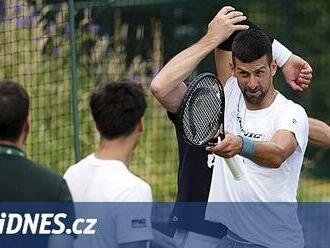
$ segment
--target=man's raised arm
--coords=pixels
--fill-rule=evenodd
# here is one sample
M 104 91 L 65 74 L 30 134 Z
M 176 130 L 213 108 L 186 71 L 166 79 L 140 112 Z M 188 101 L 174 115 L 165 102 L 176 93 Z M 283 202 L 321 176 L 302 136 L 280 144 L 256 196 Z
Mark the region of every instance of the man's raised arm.
M 249 26 L 236 24 L 246 19 L 242 12 L 236 11 L 233 7 L 227 6 L 222 8 L 209 24 L 207 34 L 202 37 L 198 42 L 181 52 L 168 62 L 160 72 L 156 75 L 151 84 L 151 91 L 161 104 L 169 111 L 173 113 L 177 112 L 179 108 L 186 91 L 186 86 L 183 82 L 193 71 L 201 61 L 221 43 L 227 39 L 234 31 L 248 29 Z

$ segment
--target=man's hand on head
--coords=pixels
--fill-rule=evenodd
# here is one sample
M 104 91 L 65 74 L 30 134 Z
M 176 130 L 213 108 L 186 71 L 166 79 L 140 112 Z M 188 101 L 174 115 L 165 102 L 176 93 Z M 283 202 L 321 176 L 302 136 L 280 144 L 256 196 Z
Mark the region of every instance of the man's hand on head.
M 296 55 L 291 55 L 288 61 L 284 64 L 282 68 L 282 72 L 286 81 L 291 88 L 296 91 L 303 91 L 308 88 L 312 78 L 312 73 L 313 71 L 309 63 L 300 57 Z
M 224 6 L 218 13 L 209 24 L 208 27 L 207 37 L 212 41 L 215 41 L 218 45 L 226 40 L 233 32 L 241 30 L 245 30 L 249 28 L 249 26 L 240 24 L 239 23 L 247 19 L 245 15 L 244 17 L 243 12 L 237 11 L 233 7 L 229 6 Z

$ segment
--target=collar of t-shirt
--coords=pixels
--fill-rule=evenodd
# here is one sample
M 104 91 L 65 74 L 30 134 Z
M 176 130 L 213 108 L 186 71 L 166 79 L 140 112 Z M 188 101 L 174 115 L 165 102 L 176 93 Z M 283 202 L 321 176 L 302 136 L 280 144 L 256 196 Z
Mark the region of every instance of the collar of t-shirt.
M 94 167 L 107 167 L 111 166 L 111 168 L 115 168 L 121 170 L 127 170 L 127 166 L 121 161 L 117 160 L 106 160 L 100 159 L 95 156 L 95 153 L 94 153 L 88 156 L 88 158 L 89 162 L 87 163 Z
M 14 156 L 26 157 L 26 154 L 20 149 L 14 146 L 6 145 L 0 145 L 0 154 L 4 154 Z
M 275 97 L 274 101 L 267 107 L 262 109 L 254 110 L 249 110 L 246 106 L 246 114 L 248 115 L 252 115 L 256 117 L 257 116 L 263 116 L 270 111 L 271 111 L 279 104 L 280 104 L 283 99 L 283 97 L 278 91 L 277 94 Z

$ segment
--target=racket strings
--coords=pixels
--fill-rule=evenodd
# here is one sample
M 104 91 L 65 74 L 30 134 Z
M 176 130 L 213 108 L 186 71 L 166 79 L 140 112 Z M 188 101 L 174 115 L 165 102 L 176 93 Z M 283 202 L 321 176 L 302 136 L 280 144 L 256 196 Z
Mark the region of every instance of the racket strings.
M 219 128 L 219 123 L 223 112 L 221 99 L 221 95 L 222 91 L 218 84 L 218 81 L 213 78 L 206 77 L 201 80 L 198 83 L 192 90 L 189 95 L 190 96 L 186 101 L 186 107 L 183 113 L 183 131 L 185 135 L 189 142 L 196 145 L 200 145 L 204 144 L 214 137 Z
M 202 142 L 206 139 L 209 137 L 204 135 L 207 133 L 203 132 L 203 130 L 209 129 L 211 126 L 209 121 L 206 122 L 205 120 L 209 120 L 213 113 L 205 111 L 205 109 L 209 109 L 210 105 L 210 104 L 204 105 L 205 101 L 200 100 L 200 98 L 205 97 L 207 97 L 207 95 L 205 96 L 201 96 L 194 98 L 195 102 L 193 103 L 192 104 L 190 109 L 187 114 L 188 114 L 189 118 L 187 118 L 187 120 L 186 127 L 190 126 L 187 131 L 190 132 L 191 135 L 194 143 L 199 141 Z

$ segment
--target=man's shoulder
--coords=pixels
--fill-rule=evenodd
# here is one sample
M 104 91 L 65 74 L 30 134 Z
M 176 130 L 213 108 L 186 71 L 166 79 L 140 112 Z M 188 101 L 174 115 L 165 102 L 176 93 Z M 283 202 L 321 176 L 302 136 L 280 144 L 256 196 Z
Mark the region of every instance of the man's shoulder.
M 307 117 L 306 111 L 305 110 L 303 106 L 287 98 L 282 94 L 279 91 L 279 99 L 277 107 L 281 109 L 280 114 L 286 114 L 284 113 L 293 114 L 298 114 L 302 116 L 303 117 Z
M 66 179 L 71 176 L 78 176 L 75 174 L 79 174 L 81 171 L 82 170 L 87 167 L 91 158 L 93 154 L 91 154 L 89 155 L 78 162 L 68 167 L 64 175 L 64 179 L 65 177 Z
M 30 186 L 35 188 L 35 192 L 39 192 L 40 195 L 36 197 L 40 200 L 50 201 L 71 201 L 71 195 L 69 190 L 63 177 L 50 168 L 48 166 L 36 163 L 28 159 L 25 168 L 28 169 L 24 172 L 27 174 L 26 179 L 26 183 L 30 182 Z
M 151 188 L 148 183 L 133 174 L 127 170 L 128 171 L 123 171 L 119 174 L 113 175 L 109 177 L 105 175 L 104 177 L 100 179 L 98 187 L 103 188 L 102 196 L 104 201 L 129 202 L 152 202 L 152 193 Z
M 151 191 L 151 188 L 149 184 L 141 178 L 137 176 L 130 171 L 129 170 L 130 178 L 130 182 L 128 186 L 133 189 L 135 189 L 139 191 L 146 192 Z
M 27 173 L 34 177 L 38 177 L 40 181 L 40 179 L 45 182 L 52 182 L 57 183 L 62 182 L 63 178 L 63 177 L 58 174 L 52 169 L 49 166 L 42 164 L 37 163 L 31 160 L 27 159 L 26 164 L 28 169 Z
M 236 77 L 232 75 L 233 76 L 230 76 L 227 80 L 224 85 L 224 89 L 231 87 L 233 87 L 237 88 L 238 86 L 238 82 Z
M 130 201 L 143 201 L 148 202 L 152 201 L 152 191 L 150 185 L 145 181 L 141 178 L 135 175 L 130 171 L 128 169 L 126 177 L 124 181 L 126 181 L 125 186 L 125 190 L 128 194 L 127 195 L 127 200 Z
M 237 78 L 233 76 L 232 76 L 228 78 L 229 79 L 225 82 L 224 89 L 224 93 L 227 100 L 233 100 L 233 97 L 238 96 L 241 94 L 241 91 L 238 84 Z
M 17 174 L 23 174 L 26 178 L 38 176 L 49 177 L 56 179 L 61 178 L 59 175 L 55 173 L 55 171 L 48 166 L 43 164 L 40 164 L 32 160 L 25 157 L 17 156 L 6 156 L 5 158 L 1 157 L 1 163 L 4 164 L 8 164 L 11 166 L 7 168 L 14 168 L 17 172 Z

